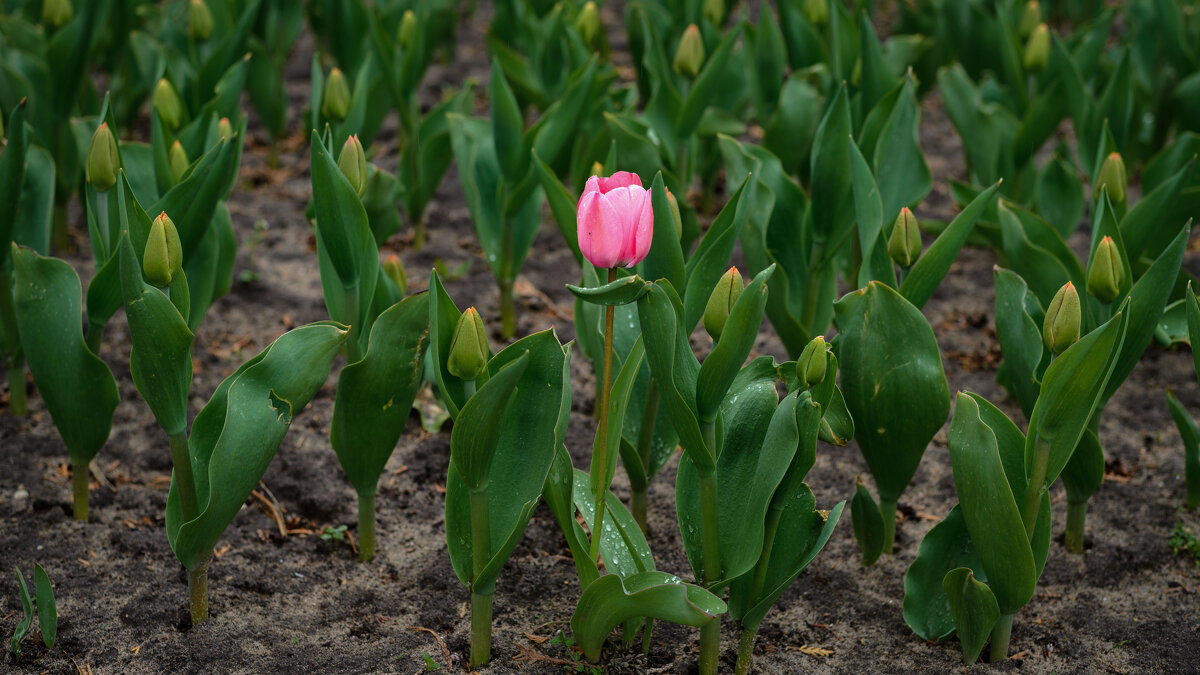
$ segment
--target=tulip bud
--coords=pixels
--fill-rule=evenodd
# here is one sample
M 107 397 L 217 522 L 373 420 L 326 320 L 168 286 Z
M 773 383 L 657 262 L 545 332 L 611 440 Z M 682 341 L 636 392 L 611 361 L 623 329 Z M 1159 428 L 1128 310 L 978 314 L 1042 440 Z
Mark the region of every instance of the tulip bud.
M 189 9 L 189 16 L 188 33 L 190 38 L 196 41 L 206 41 L 211 37 L 213 30 L 213 18 L 208 6 L 204 0 L 190 0 Z
M 89 146 L 85 167 L 86 179 L 97 191 L 104 192 L 111 188 L 116 183 L 116 173 L 119 167 L 119 160 L 116 140 L 106 123 L 101 123 L 94 133 Z
M 404 12 L 398 31 L 397 42 L 402 49 L 406 49 L 411 45 L 417 29 L 415 13 L 410 9 Z
M 588 47 L 595 50 L 600 48 L 603 28 L 595 2 L 590 0 L 583 7 L 575 19 L 573 26 Z
M 677 199 L 670 190 L 664 188 L 667 196 L 667 200 L 671 212 L 673 225 L 676 232 L 677 238 L 682 239 L 682 222 L 680 208 Z
M 343 120 L 348 114 L 351 102 L 351 94 L 347 80 L 341 70 L 335 67 L 331 71 L 325 85 L 321 111 L 324 116 L 337 121 Z
M 820 26 L 826 23 L 829 18 L 828 0 L 805 0 L 803 10 L 808 22 L 816 26 Z
M 725 18 L 726 4 L 724 0 L 705 0 L 703 5 L 702 12 L 705 18 L 715 26 L 721 26 Z
M 178 129 L 183 119 L 183 105 L 175 89 L 167 79 L 163 78 L 158 82 L 152 95 L 152 105 L 165 125 L 172 131 Z
M 1051 39 L 1049 27 L 1046 23 L 1040 23 L 1033 31 L 1026 45 L 1023 60 L 1024 69 L 1033 72 L 1041 71 L 1048 65 L 1051 45 Z
M 182 249 L 178 233 L 172 220 L 163 211 L 152 223 L 143 257 L 143 269 L 145 278 L 152 284 L 159 287 L 169 286 L 182 271 Z
M 368 176 L 364 150 L 356 134 L 350 136 L 343 146 L 338 159 L 338 166 L 360 197 L 365 190 Z
M 827 354 L 828 348 L 823 336 L 817 336 L 807 344 L 797 361 L 797 379 L 810 388 L 823 381 L 827 368 Z
M 922 247 L 920 233 L 917 221 L 909 208 L 903 207 L 895 222 L 891 236 L 889 237 L 887 250 L 889 255 L 895 263 L 906 269 L 912 266 L 921 255 Z
M 407 281 L 406 272 L 401 262 L 397 256 L 393 254 L 387 257 L 382 266 L 384 272 L 396 285 L 399 288 L 401 295 L 405 295 L 407 288 Z
M 1040 7 L 1038 0 L 1029 0 L 1025 6 L 1019 26 L 1018 33 L 1020 38 L 1027 38 L 1036 28 L 1042 21 Z
M 1079 339 L 1081 316 L 1081 309 L 1079 296 L 1072 283 L 1068 281 L 1054 296 L 1046 313 L 1043 328 L 1043 335 L 1047 345 L 1053 353 L 1060 354 L 1068 348 Z
M 175 183 L 179 182 L 190 165 L 190 161 L 185 150 L 178 140 L 173 143 L 169 151 L 168 160 L 171 173 Z
M 704 312 L 702 321 L 705 328 L 714 341 L 719 340 L 728 320 L 730 311 L 744 290 L 744 282 L 736 267 L 731 267 L 720 279 L 710 296 Z
M 705 51 L 702 38 L 698 27 L 692 23 L 684 32 L 678 45 L 674 60 L 674 71 L 690 79 L 694 78 L 698 75 L 705 60 Z
M 469 307 L 460 318 L 454 333 L 446 366 L 451 374 L 463 380 L 475 380 L 483 371 L 488 361 L 488 346 L 485 329 L 480 316 L 474 307 Z
M 1123 204 L 1126 200 L 1126 169 L 1121 155 L 1113 151 L 1104 161 L 1100 170 L 1095 189 L 1095 196 L 1099 195 L 1101 188 L 1107 188 L 1108 196 L 1114 205 Z
M 591 176 L 603 176 L 605 169 L 602 163 L 598 161 L 594 161 L 590 173 Z
M 218 140 L 227 140 L 233 137 L 233 131 L 231 123 L 228 117 L 223 117 L 218 121 L 217 132 Z
M 1124 271 L 1121 256 L 1111 237 L 1105 236 L 1098 245 L 1093 258 L 1092 265 L 1088 273 L 1086 291 L 1104 303 L 1110 303 L 1117 299 L 1120 293 L 1120 287 L 1124 279 Z
M 44 0 L 42 10 L 42 21 L 43 25 L 55 28 L 59 28 L 66 24 L 73 17 L 73 8 L 70 0 Z

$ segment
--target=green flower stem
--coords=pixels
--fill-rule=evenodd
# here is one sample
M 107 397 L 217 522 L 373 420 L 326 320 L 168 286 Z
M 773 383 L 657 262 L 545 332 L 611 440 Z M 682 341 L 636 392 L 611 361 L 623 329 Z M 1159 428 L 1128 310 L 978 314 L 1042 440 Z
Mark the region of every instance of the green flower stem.
M 701 505 L 703 578 L 704 586 L 711 588 L 719 581 L 721 574 L 717 480 L 714 472 L 699 476 Z M 718 669 L 720 646 L 720 619 L 715 619 L 701 627 L 699 666 L 701 675 L 715 675 Z M 715 461 L 716 451 L 715 423 L 701 423 L 701 430 L 707 450 Z
M 647 392 L 647 396 L 638 441 L 638 451 L 646 481 L 642 485 L 633 487 L 631 499 L 632 515 L 644 534 L 648 534 L 648 503 L 647 494 L 650 478 L 651 456 L 655 424 L 657 416 L 659 401 L 659 395 L 655 381 L 651 376 Z
M 376 496 L 376 491 L 366 491 L 358 495 L 358 553 L 360 561 L 367 562 L 374 558 L 376 550 L 376 516 L 375 512 Z
M 598 561 L 608 484 L 595 478 L 607 475 L 607 437 L 613 351 L 613 329 L 615 308 L 608 304 L 605 309 L 604 353 L 603 360 L 600 398 L 596 406 L 598 410 L 596 439 L 590 469 L 595 492 L 593 496 L 595 511 L 591 534 L 590 555 L 592 562 Z M 616 269 L 610 268 L 608 272 L 609 283 L 616 280 Z
M 362 357 L 359 344 L 360 326 L 359 309 L 359 287 L 357 283 L 351 287 L 345 289 L 345 315 L 350 329 L 345 344 L 346 364 L 357 363 Z
M 67 205 L 69 198 L 69 192 L 60 190 L 56 191 L 52 225 L 52 248 L 60 252 L 72 251 L 73 247 L 69 232 L 69 219 Z M 61 147 L 62 141 L 57 141 Z M 57 157 L 62 155 L 53 154 Z
M 735 675 L 746 675 L 749 671 L 750 664 L 753 656 L 753 649 L 758 628 L 744 627 L 740 637 L 738 655 L 735 667 Z
M 1041 502 L 1042 486 L 1047 475 L 1050 446 L 1048 441 L 1039 437 L 1036 442 L 1030 476 L 1022 511 L 1023 525 L 1031 542 Z
M 894 548 L 896 521 L 897 502 L 881 499 L 879 507 L 883 522 L 883 543 L 882 552 L 889 555 L 893 553 Z
M 701 627 L 700 638 L 699 672 L 703 675 L 714 675 L 718 672 L 720 648 L 720 620 L 717 616 Z
M 476 593 L 472 587 L 471 602 L 471 647 L 470 666 L 475 667 L 490 661 L 491 645 L 491 620 L 493 595 Z M 479 492 L 472 492 L 470 496 L 470 512 L 473 558 L 473 581 L 483 572 L 490 558 L 490 530 L 487 493 L 486 489 Z
M 6 368 L 10 394 L 9 403 L 10 414 L 15 417 L 24 416 L 27 411 L 25 384 L 25 368 L 17 328 L 11 274 L 0 268 L 0 327 L 2 327 L 4 340 L 4 364 Z
M 1070 554 L 1084 554 L 1084 529 L 1088 504 L 1087 500 L 1076 501 L 1068 500 L 1067 517 L 1065 536 L 1065 547 Z
M 1005 614 L 1000 616 L 991 634 L 991 642 L 988 660 L 992 663 L 1004 661 L 1007 657 L 1010 641 L 1014 615 L 1012 614 Z
M 72 462 L 73 504 L 73 514 L 75 520 L 86 522 L 89 517 L 89 480 L 88 465 Z
M 194 519 L 197 515 L 197 503 L 195 486 L 189 452 L 187 435 L 185 431 L 169 436 L 171 456 L 179 499 L 181 516 L 185 523 Z
M 87 327 L 87 331 L 85 341 L 86 345 L 91 352 L 98 356 L 100 351 L 101 345 L 106 324 L 100 321 L 93 321 L 89 316 Z
M 413 251 L 422 251 L 427 239 L 427 230 L 424 216 L 423 214 L 413 220 Z
M 513 294 L 513 284 L 512 280 L 502 279 L 497 281 L 499 292 L 499 303 L 501 319 L 501 337 L 506 340 L 511 339 L 515 333 L 515 304 Z
M 207 619 L 209 615 L 208 608 L 208 573 L 209 561 L 206 557 L 195 569 L 188 572 L 188 579 L 191 621 L 193 626 L 197 625 Z

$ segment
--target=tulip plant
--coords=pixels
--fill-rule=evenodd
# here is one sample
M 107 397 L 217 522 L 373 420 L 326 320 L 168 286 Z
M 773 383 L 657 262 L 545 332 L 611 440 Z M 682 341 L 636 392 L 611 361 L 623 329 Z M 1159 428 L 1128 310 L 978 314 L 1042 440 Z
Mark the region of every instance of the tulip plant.
M 32 631 L 36 605 L 36 614 L 41 641 L 49 648 L 53 648 L 57 641 L 58 618 L 57 608 L 52 585 L 46 572 L 40 564 L 35 564 L 34 573 L 35 594 L 31 598 L 25 578 L 19 568 L 14 568 L 17 576 L 19 596 L 23 612 L 23 616 L 18 622 L 9 644 L 9 653 L 14 664 L 19 664 L 21 655 L 21 643 Z
M 1200 430 L 1192 417 L 1172 392 L 1167 390 L 1167 399 L 1169 410 L 1182 439 L 1185 455 L 1185 479 L 1186 493 L 1185 504 L 1188 509 L 1193 509 L 1200 505 Z M 1189 282 L 1185 300 L 1189 334 L 1200 336 L 1200 304 Z M 1200 377 L 1200 351 L 1193 350 L 1193 357 L 1198 379 Z

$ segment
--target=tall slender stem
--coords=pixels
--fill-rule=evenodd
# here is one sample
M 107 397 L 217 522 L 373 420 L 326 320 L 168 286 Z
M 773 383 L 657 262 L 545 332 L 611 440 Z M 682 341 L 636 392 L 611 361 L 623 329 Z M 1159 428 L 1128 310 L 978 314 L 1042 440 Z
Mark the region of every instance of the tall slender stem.
M 186 524 L 197 516 L 197 500 L 192 468 L 190 461 L 187 436 L 186 432 L 169 435 L 171 456 L 179 498 L 181 516 Z
M 25 384 L 25 369 L 16 320 L 11 276 L 7 269 L 0 268 L 0 327 L 3 331 L 4 343 L 4 364 L 7 370 L 7 378 L 9 386 L 9 406 L 10 414 L 15 417 L 24 416 L 27 411 Z
M 880 511 L 883 522 L 883 543 L 882 552 L 889 555 L 893 553 L 894 548 L 896 521 L 897 502 L 881 499 L 880 504 Z
M 1075 554 L 1084 554 L 1084 533 L 1088 500 L 1084 499 L 1079 501 L 1068 500 L 1067 519 L 1065 533 L 1065 547 L 1068 553 Z
M 639 485 L 633 486 L 631 493 L 632 515 L 644 534 L 648 534 L 648 504 L 647 493 L 650 480 L 654 432 L 659 403 L 659 395 L 655 381 L 651 375 L 647 391 L 647 396 L 638 441 L 638 452 L 643 470 L 644 482 Z
M 501 318 L 501 336 L 506 340 L 512 338 L 515 333 L 515 304 L 513 294 L 513 282 L 510 280 L 502 279 L 497 281 L 499 293 L 499 303 Z
M 783 511 L 781 509 L 772 507 L 768 511 L 764 529 L 763 547 L 755 569 L 750 592 L 748 596 L 748 605 L 753 606 L 760 598 L 773 549 L 773 545 Z M 736 675 L 744 675 L 748 672 L 753 656 L 753 649 L 758 627 L 757 623 L 753 625 L 744 625 L 741 635 L 735 671 Z
M 1002 614 L 998 620 L 991 634 L 991 642 L 988 660 L 993 663 L 1004 661 L 1007 657 L 1011 636 L 1014 614 Z
M 375 512 L 376 492 L 372 491 L 366 491 L 358 495 L 358 538 L 359 560 L 363 562 L 370 561 L 375 556 L 376 548 L 376 516 Z
M 490 660 L 491 646 L 491 635 L 492 593 L 483 594 L 477 593 L 474 584 L 490 560 L 490 529 L 487 493 L 486 489 L 479 492 L 472 492 L 470 496 L 470 512 L 473 560 L 471 607 L 471 649 L 470 666 L 476 667 Z
M 188 578 L 191 620 L 193 627 L 209 617 L 208 605 L 208 570 L 210 562 L 206 557 L 196 568 L 188 571 Z
M 85 341 L 86 345 L 91 352 L 98 356 L 101 348 L 102 340 L 105 327 L 105 323 L 100 321 L 94 321 L 89 316 Z
M 594 489 L 593 500 L 595 511 L 591 535 L 590 557 L 593 562 L 597 562 L 601 537 L 608 485 L 601 477 L 607 477 L 607 446 L 609 407 L 611 381 L 613 342 L 614 306 L 608 304 L 605 308 L 604 348 L 600 399 L 597 407 L 599 412 L 597 423 L 596 441 L 594 446 L 590 470 Z M 616 270 L 610 267 L 608 275 L 610 283 L 616 280 Z
M 820 278 L 818 265 L 824 254 L 824 243 L 814 243 L 806 276 L 801 322 L 803 328 L 810 338 L 820 332 L 813 324 L 816 316 L 817 306 L 820 296 Z
M 89 517 L 89 483 L 88 464 L 72 462 L 73 504 L 73 514 L 75 520 L 86 522 Z
M 711 588 L 721 579 L 721 561 L 719 541 L 717 498 L 717 482 L 715 472 L 699 476 L 700 488 L 702 531 L 703 580 L 705 586 Z M 720 618 L 715 618 L 701 628 L 699 666 L 701 675 L 714 675 L 718 668 L 720 645 Z M 712 423 L 705 423 L 702 427 L 707 440 L 714 434 L 706 428 L 711 428 Z
M 1050 445 L 1047 441 L 1039 437 L 1036 442 L 1033 461 L 1023 507 L 1021 511 L 1023 522 L 1028 538 L 1032 540 L 1033 535 L 1041 502 L 1042 488 L 1047 474 Z
M 749 671 L 750 666 L 753 656 L 753 649 L 758 628 L 744 627 L 742 631 L 740 639 L 737 659 L 735 667 L 735 675 L 746 675 Z
M 361 360 L 362 356 L 359 343 L 360 329 L 361 322 L 359 316 L 360 312 L 359 287 L 356 283 L 355 285 L 345 290 L 345 300 L 344 304 L 346 320 L 349 326 L 349 332 L 345 344 L 346 363 L 350 364 Z

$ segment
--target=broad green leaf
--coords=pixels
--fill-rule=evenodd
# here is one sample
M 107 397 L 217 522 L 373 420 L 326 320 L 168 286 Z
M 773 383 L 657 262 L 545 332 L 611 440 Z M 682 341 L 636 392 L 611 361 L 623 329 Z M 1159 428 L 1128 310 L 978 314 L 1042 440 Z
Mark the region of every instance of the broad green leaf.
M 574 486 L 576 478 L 569 454 L 564 445 L 558 445 L 542 494 L 559 527 L 566 539 L 581 587 L 585 588 L 600 575 L 597 565 L 590 559 L 589 538 L 576 517 L 577 510 Z
M 577 215 L 577 199 L 571 195 L 567 188 L 554 173 L 552 169 L 538 156 L 535 149 L 533 156 L 533 165 L 541 184 L 552 213 L 565 241 L 577 261 L 582 264 L 583 258 L 578 242 Z
M 1060 156 L 1056 155 L 1044 164 L 1038 174 L 1035 191 L 1037 210 L 1054 228 L 1064 239 L 1069 237 L 1079 226 L 1083 216 L 1085 205 L 1083 184 L 1074 167 Z
M 1191 344 L 1190 339 L 1186 302 L 1186 298 L 1181 298 L 1168 304 L 1164 309 L 1163 313 L 1155 327 L 1154 336 L 1161 346 L 1168 347 L 1180 343 Z
M 12 230 L 12 241 L 21 245 L 30 247 L 42 255 L 47 255 L 49 251 L 55 195 L 55 164 L 50 154 L 40 147 L 34 146 L 27 150 L 24 182 L 17 211 L 20 215 Z
M 575 286 L 567 283 L 567 289 L 578 298 L 590 303 L 600 305 L 624 305 L 637 301 L 648 289 L 648 283 L 636 274 L 622 277 L 601 286 L 592 288 Z
M 524 132 L 523 116 L 498 60 L 493 60 L 488 90 L 495 148 L 495 153 L 504 176 L 513 181 L 524 175 L 529 158 L 529 149 L 525 145 L 523 136 Z
M 901 84 L 895 73 L 884 60 L 879 40 L 867 12 L 861 12 L 859 16 L 858 26 L 860 41 L 861 76 L 860 80 L 861 112 L 864 116 L 885 94 Z
M 873 153 L 872 162 L 882 201 L 884 218 L 895 216 L 903 206 L 915 204 L 925 198 L 932 188 L 932 176 L 919 145 L 919 109 L 914 92 L 915 84 L 909 76 L 902 84 L 902 90 L 891 113 L 881 131 Z
M 906 623 L 922 639 L 940 643 L 955 634 L 955 625 L 949 602 L 942 584 L 945 575 L 954 568 L 964 567 L 974 570 L 979 581 L 986 581 L 986 575 L 972 544 L 961 505 L 955 505 L 945 518 L 934 526 L 921 541 L 917 556 L 906 571 L 904 581 L 903 615 Z
M 1102 484 L 1105 472 L 1105 460 L 1102 447 L 1098 437 L 1092 429 L 1086 429 L 1060 476 L 1069 502 L 1078 503 L 1086 503 Z
M 685 285 L 683 293 L 684 310 L 681 317 L 683 330 L 689 334 L 701 319 L 710 295 L 721 277 L 728 268 L 730 258 L 741 229 L 741 221 L 738 217 L 748 180 L 744 179 L 730 197 L 705 234 L 695 252 L 685 265 Z
M 73 466 L 82 471 L 108 440 L 114 411 L 119 401 L 117 386 L 108 365 L 87 348 L 81 330 L 82 295 L 79 279 L 69 264 L 55 258 L 42 257 L 31 250 L 14 247 L 13 260 L 15 277 L 14 302 L 25 357 L 44 402 L 70 454 Z
M 879 281 L 895 288 L 897 284 L 894 263 L 887 252 L 886 229 L 883 222 L 883 214 L 878 187 L 868 164 L 852 138 L 848 139 L 856 219 L 858 224 L 858 238 L 863 254 L 863 260 L 858 276 L 859 287 L 864 286 L 871 281 Z
M 13 241 L 17 212 L 13 205 L 19 204 L 26 171 L 26 151 L 28 147 L 28 136 L 24 122 L 26 106 L 23 100 L 11 113 L 6 129 L 8 141 L 3 154 L 0 158 L 0 203 L 5 204 L 5 208 L 0 209 L 0 267 L 7 267 L 7 260 L 10 253 L 9 244 Z
M 444 289 L 440 276 L 436 270 L 431 270 L 430 275 L 428 301 L 430 341 L 428 353 L 438 394 L 445 405 L 452 419 L 457 417 L 461 408 L 466 402 L 465 382 L 450 373 L 446 365 L 456 328 L 462 314 Z
M 1186 305 L 1187 323 L 1189 334 L 1197 336 L 1197 340 L 1200 341 L 1200 303 L 1190 282 L 1186 290 L 1184 301 Z M 1192 353 L 1193 357 L 1193 363 L 1199 380 L 1200 378 L 1200 350 L 1193 349 Z
M 900 293 L 910 302 L 918 308 L 923 307 L 946 275 L 972 230 L 976 222 L 991 203 L 999 187 L 999 182 L 981 193 L 963 209 L 929 247 L 909 272 L 900 287 Z
M 1049 306 L 1054 296 L 1063 285 L 1069 281 L 1082 288 L 1083 278 L 1073 277 L 1064 259 L 1076 260 L 1073 254 L 1060 239 L 1056 251 L 1049 250 L 1032 241 L 1022 223 L 1005 204 L 999 204 L 998 209 L 1001 227 L 1004 256 L 1007 262 L 1026 282 L 1033 293 L 1043 306 Z M 1053 230 L 1047 231 L 1057 236 Z
M 966 567 L 959 567 L 948 572 L 941 583 L 948 598 L 955 627 L 961 643 L 965 663 L 970 666 L 977 660 L 992 630 L 1000 616 L 997 600 L 988 585 L 975 579 L 972 570 Z
M 35 564 L 34 580 L 39 629 L 44 643 L 48 648 L 53 649 L 56 643 L 58 618 L 55 598 L 52 585 L 46 572 L 40 564 Z
M 1004 359 L 996 376 L 1018 401 L 1027 419 L 1031 415 L 1040 391 L 1040 365 L 1043 359 L 1043 340 L 1039 323 L 1026 311 L 1026 303 L 1038 301 L 1031 296 L 1023 279 L 1016 273 L 996 266 L 994 270 L 995 300 L 995 323 L 997 336 Z
M 584 652 L 585 657 L 594 662 L 598 660 L 605 640 L 615 627 L 634 617 L 647 617 L 692 626 L 701 626 L 715 619 L 727 609 L 725 603 L 708 591 L 698 586 L 682 582 L 678 577 L 662 572 L 650 571 L 624 578 L 614 574 L 602 576 L 585 588 L 571 620 L 571 627 L 576 643 Z
M 856 484 L 856 491 L 851 503 L 853 531 L 862 557 L 862 564 L 869 567 L 875 563 L 883 552 L 884 522 L 878 506 L 869 491 L 859 478 Z
M 927 445 L 944 423 L 949 411 L 949 393 L 936 340 L 928 323 L 918 309 L 888 286 L 873 281 L 864 289 L 847 294 L 834 305 L 840 336 L 835 348 L 842 372 L 841 390 L 857 430 L 856 439 L 875 479 L 881 501 L 895 502 L 913 476 Z
M 702 423 L 714 423 L 721 403 L 758 338 L 767 297 L 767 281 L 776 268 L 772 265 L 758 274 L 743 291 L 730 310 L 725 330 L 700 368 L 696 384 L 696 402 L 699 418 Z
M 356 192 L 344 175 L 314 129 L 310 145 L 314 210 L 316 217 L 316 230 L 322 247 L 326 252 L 344 289 L 351 289 L 359 284 L 362 266 L 362 246 L 359 240 L 362 234 L 371 235 L 366 213 Z
M 693 134 L 704 112 L 723 89 L 730 86 L 726 76 L 728 62 L 741 33 L 740 23 L 724 35 L 718 44 L 707 57 L 701 71 L 685 97 L 674 128 L 678 140 L 685 140 Z
M 180 237 L 185 264 L 189 261 L 204 234 L 208 230 L 219 202 L 224 199 L 233 180 L 236 176 L 240 151 L 240 137 L 220 142 L 194 163 L 183 179 L 165 194 L 146 211 L 154 216 L 164 212 L 173 219 Z
M 684 253 L 681 247 L 679 234 L 674 230 L 672 213 L 668 200 L 664 180 L 660 171 L 655 177 L 650 188 L 655 226 L 653 232 L 653 240 L 649 251 L 642 264 L 643 274 L 649 280 L 667 279 L 674 287 L 684 288 Z
M 605 501 L 605 518 L 599 550 L 607 572 L 625 578 L 655 569 L 654 559 L 644 535 L 630 513 L 616 496 L 610 492 Z M 595 507 L 589 474 L 580 470 L 574 470 L 574 506 L 587 524 L 595 521 Z M 591 561 L 585 548 L 584 558 Z
M 1173 222 L 1164 220 L 1170 206 L 1179 199 L 1179 195 L 1194 170 L 1196 163 L 1193 158 L 1173 176 L 1158 186 L 1134 205 L 1121 221 L 1120 226 L 1127 252 L 1132 260 L 1136 260 L 1144 255 L 1158 256 L 1160 251 L 1166 248 L 1187 221 L 1181 220 Z
M 479 390 L 469 398 L 456 418 L 451 438 L 451 467 L 463 480 L 467 488 L 474 494 L 488 490 L 490 471 L 507 406 L 528 363 L 527 352 L 493 374 Z
M 643 342 L 640 337 L 635 343 L 625 359 L 609 391 L 608 411 L 606 419 L 607 429 L 604 452 L 606 467 L 591 466 L 593 472 L 591 494 L 598 494 L 601 489 L 607 490 L 611 484 L 615 472 L 626 412 L 631 392 L 644 359 L 644 349 Z M 599 445 L 593 445 L 593 463 L 600 453 Z M 597 433 L 594 443 L 599 444 L 600 437 Z M 602 468 L 603 474 L 598 473 Z
M 1185 469 L 1186 505 L 1188 509 L 1193 509 L 1200 504 L 1200 431 L 1194 421 L 1173 393 L 1167 390 L 1168 408 L 1182 439 L 1184 449 Z
M 429 342 L 428 300 L 423 293 L 408 297 L 381 314 L 373 325 L 368 349 L 362 360 L 344 367 L 340 373 L 330 429 L 330 441 L 349 480 L 360 495 L 375 493 L 379 477 L 392 453 L 408 419 L 416 393 L 422 382 L 424 355 Z
M 293 420 L 326 381 L 331 363 L 347 337 L 346 327 L 326 322 L 303 326 L 283 334 L 258 355 L 246 362 L 222 382 L 194 421 L 189 439 L 189 454 L 193 470 L 199 516 L 185 523 L 180 512 L 178 486 L 173 479 L 167 503 L 166 524 L 169 542 L 177 558 L 189 570 L 208 560 L 218 540 L 261 478 Z
M 811 156 L 811 224 L 814 243 L 818 245 L 840 241 L 844 230 L 853 225 L 853 207 L 849 157 L 845 139 L 852 134 L 850 111 L 846 87 L 843 83 L 827 106 L 825 114 L 817 130 Z
M 968 395 L 960 393 L 957 398 L 955 414 L 949 431 L 949 444 L 957 494 L 972 542 L 983 566 L 1001 613 L 1014 614 L 1032 598 L 1038 575 L 1028 536 L 1002 464 L 995 434 L 980 418 L 978 403 Z M 964 642 L 964 653 L 968 643 L 972 644 L 977 635 L 969 635 Z

